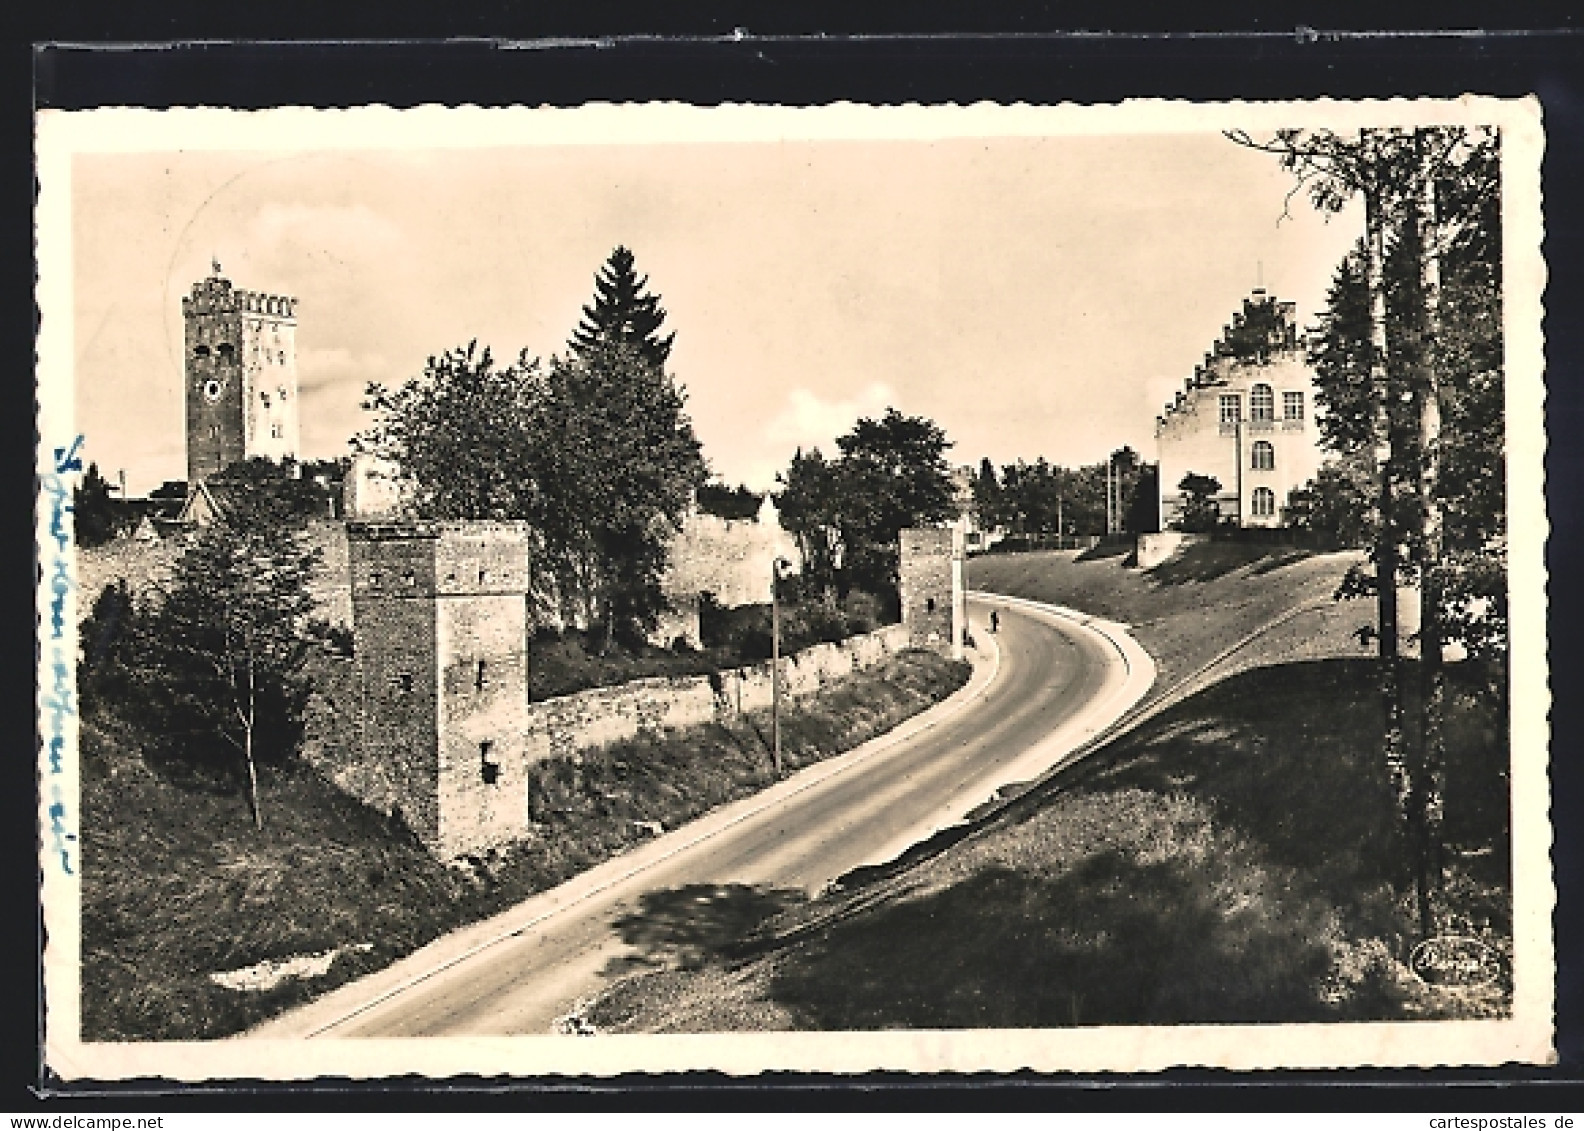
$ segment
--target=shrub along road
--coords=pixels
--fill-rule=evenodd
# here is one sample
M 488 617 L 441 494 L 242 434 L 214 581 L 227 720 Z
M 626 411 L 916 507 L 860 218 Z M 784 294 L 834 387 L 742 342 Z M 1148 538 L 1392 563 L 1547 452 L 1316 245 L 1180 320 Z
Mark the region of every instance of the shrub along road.
M 505 915 L 442 940 L 379 974 L 348 986 L 249 1035 L 263 1038 L 543 1034 L 574 1006 L 650 960 L 642 941 L 652 927 L 669 939 L 697 931 L 700 946 L 721 931 L 730 933 L 807 898 L 855 867 L 876 862 L 964 814 L 988 796 L 1027 752 L 1067 726 L 1087 730 L 1096 707 L 1120 714 L 1131 700 L 1117 693 L 1130 674 L 1116 646 L 1094 630 L 1071 622 L 1007 610 L 996 638 L 976 624 L 981 643 L 999 645 L 993 673 L 982 669 L 956 697 L 892 735 L 793 777 L 763 795 L 738 803 L 527 902 Z M 1149 675 L 1134 668 L 1134 691 Z

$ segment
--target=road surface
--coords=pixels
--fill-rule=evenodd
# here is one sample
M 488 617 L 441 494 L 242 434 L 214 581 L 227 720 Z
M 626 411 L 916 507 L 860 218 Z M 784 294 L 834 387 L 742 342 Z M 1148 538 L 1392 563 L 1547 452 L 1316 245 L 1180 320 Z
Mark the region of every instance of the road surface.
M 987 598 L 978 594 L 970 603 L 971 628 L 980 645 L 975 680 L 952 700 L 901 729 L 903 734 L 807 769 L 772 789 L 672 832 L 489 921 L 449 935 L 387 969 L 353 983 L 246 1034 L 257 1038 L 490 1036 L 546 1033 L 579 1001 L 597 994 L 621 973 L 628 949 L 612 925 L 646 894 L 700 884 L 743 884 L 802 889 L 812 894 L 852 868 L 891 859 L 905 847 L 960 819 L 1009 781 L 1030 779 L 1133 703 L 1154 675 L 1139 670 L 1142 651 L 1112 625 L 1107 635 L 1023 603 L 990 599 L 1000 611 L 1000 632 L 989 635 Z

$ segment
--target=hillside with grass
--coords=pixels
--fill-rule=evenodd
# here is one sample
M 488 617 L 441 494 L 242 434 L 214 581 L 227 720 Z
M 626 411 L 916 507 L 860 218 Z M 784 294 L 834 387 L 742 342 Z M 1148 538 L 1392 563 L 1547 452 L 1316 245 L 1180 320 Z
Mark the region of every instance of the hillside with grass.
M 1277 546 L 1220 542 L 1191 545 L 1151 570 L 1140 570 L 1127 565 L 1127 547 L 1101 547 L 1089 552 L 1057 551 L 975 557 L 968 565 L 968 587 L 1061 605 L 1125 624 L 1155 661 L 1158 679 L 1138 709 L 1146 712 L 1183 691 L 1252 667 L 1308 659 L 1363 657 L 1372 654 L 1356 635 L 1361 625 L 1374 623 L 1374 608 L 1368 601 L 1337 601 L 1332 598 L 1348 568 L 1360 560 L 1357 552 L 1319 554 Z
M 972 585 L 1068 605 L 1129 623 L 1163 669 L 1152 703 L 1122 734 L 974 826 L 965 838 L 914 865 L 877 870 L 818 900 L 756 888 L 693 894 L 693 905 L 723 908 L 721 923 L 675 925 L 664 913 L 673 893 L 657 892 L 622 925 L 642 968 L 586 1009 L 583 1020 L 602 1032 L 682 1032 L 761 1029 L 875 1029 L 1434 1019 L 1505 1016 L 1511 1007 L 1511 890 L 1507 728 L 1488 670 L 1468 662 L 1448 666 L 1445 889 L 1438 928 L 1481 947 L 1496 978 L 1482 985 L 1430 984 L 1409 968 L 1417 935 L 1410 870 L 1381 759 L 1382 718 L 1374 666 L 1348 633 L 1371 610 L 1348 604 L 1287 615 L 1328 598 L 1349 557 L 1272 554 L 1268 548 L 1211 545 L 1142 575 L 1115 557 L 1083 559 L 1068 552 L 976 559 Z
M 81 734 L 83 807 L 82 987 L 83 1035 L 87 1041 L 205 1039 L 232 1034 L 401 957 L 449 930 L 497 913 L 658 833 L 772 784 L 767 712 L 751 713 L 731 722 L 645 737 L 533 765 L 530 788 L 547 802 L 526 840 L 458 868 L 435 861 L 406 829 L 336 790 L 303 759 L 261 768 L 262 830 L 254 830 L 238 781 L 200 776 L 145 757 L 146 737 L 110 710 L 85 720 Z M 969 665 L 922 652 L 905 652 L 789 706 L 782 720 L 783 757 L 790 771 L 846 751 L 948 696 L 968 679 Z M 322 703 L 313 717 L 327 721 Z

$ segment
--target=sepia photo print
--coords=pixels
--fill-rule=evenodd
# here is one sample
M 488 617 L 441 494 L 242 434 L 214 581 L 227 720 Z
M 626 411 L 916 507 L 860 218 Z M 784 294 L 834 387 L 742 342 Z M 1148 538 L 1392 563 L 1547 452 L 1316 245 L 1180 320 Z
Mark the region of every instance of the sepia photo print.
M 44 111 L 39 118 L 39 718 L 47 1067 L 65 1079 L 608 1075 L 631 1071 L 1081 1071 L 1546 1063 L 1552 1056 L 1554 975 L 1547 764 L 1539 162 L 1544 138 L 1535 101 L 882 107 L 595 105 L 566 109 Z

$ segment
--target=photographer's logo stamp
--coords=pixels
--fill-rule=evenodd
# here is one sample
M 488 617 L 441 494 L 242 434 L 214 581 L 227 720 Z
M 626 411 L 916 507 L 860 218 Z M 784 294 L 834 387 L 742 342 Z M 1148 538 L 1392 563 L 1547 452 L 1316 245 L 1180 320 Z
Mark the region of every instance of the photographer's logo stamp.
M 1410 955 L 1409 966 L 1413 973 L 1426 984 L 1444 988 L 1469 989 L 1490 985 L 1500 976 L 1502 965 L 1501 954 L 1481 940 L 1466 936 L 1441 936 L 1424 940 L 1415 946 Z

